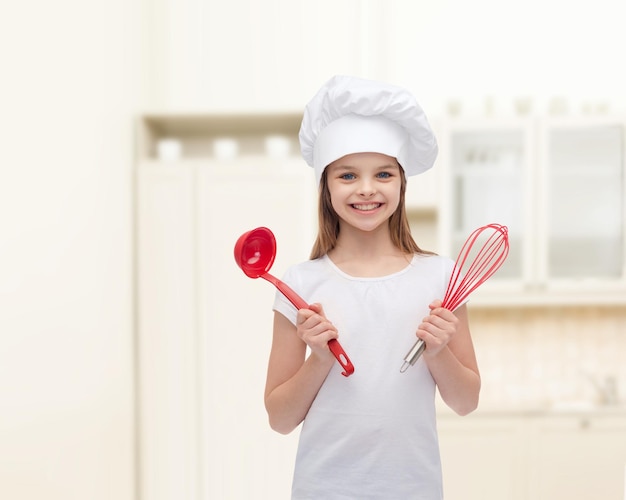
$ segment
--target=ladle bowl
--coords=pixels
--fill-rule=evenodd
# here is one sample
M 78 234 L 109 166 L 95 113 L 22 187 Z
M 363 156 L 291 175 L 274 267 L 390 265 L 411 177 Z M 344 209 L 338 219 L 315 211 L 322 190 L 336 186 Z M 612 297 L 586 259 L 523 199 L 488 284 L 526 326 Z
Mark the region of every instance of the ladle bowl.
M 270 270 L 274 262 L 276 254 L 276 242 L 273 234 L 268 228 L 260 227 L 245 233 L 237 240 L 234 253 L 236 262 L 248 277 L 253 278 L 259 278 Z
M 298 309 L 309 309 L 309 305 L 294 291 L 288 285 L 269 273 L 275 259 L 277 250 L 276 240 L 271 230 L 265 227 L 258 227 L 241 235 L 236 242 L 234 250 L 234 257 L 237 264 L 249 278 L 262 278 L 271 283 Z M 329 348 L 344 370 L 342 374 L 347 377 L 354 372 L 354 367 L 342 347 L 336 339 L 331 339 L 328 343 Z

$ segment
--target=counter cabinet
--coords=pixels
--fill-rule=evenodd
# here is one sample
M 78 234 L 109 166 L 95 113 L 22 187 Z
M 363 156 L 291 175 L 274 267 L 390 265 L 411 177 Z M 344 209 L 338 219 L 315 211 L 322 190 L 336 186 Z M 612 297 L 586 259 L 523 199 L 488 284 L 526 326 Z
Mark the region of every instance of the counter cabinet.
M 626 442 L 626 412 L 564 413 L 540 413 L 534 414 L 511 413 L 499 416 L 475 414 L 465 417 L 444 414 L 439 416 L 439 430 L 444 479 L 445 500 L 553 500 L 557 498 L 572 500 L 586 500 L 599 497 L 605 500 L 623 500 L 625 492 Z

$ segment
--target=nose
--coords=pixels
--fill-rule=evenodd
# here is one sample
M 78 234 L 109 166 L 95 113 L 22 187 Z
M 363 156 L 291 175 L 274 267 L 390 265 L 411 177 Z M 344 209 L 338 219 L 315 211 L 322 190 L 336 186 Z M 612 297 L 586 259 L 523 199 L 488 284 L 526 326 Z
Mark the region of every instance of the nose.
M 358 187 L 358 194 L 364 197 L 370 197 L 375 194 L 376 188 L 373 182 L 368 179 L 362 179 Z

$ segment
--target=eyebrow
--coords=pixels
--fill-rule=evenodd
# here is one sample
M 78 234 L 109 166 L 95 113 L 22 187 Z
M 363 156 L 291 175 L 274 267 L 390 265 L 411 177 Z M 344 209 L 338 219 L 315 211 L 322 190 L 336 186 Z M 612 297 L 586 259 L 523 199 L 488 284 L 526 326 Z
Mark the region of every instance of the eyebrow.
M 357 170 L 361 167 L 347 163 L 345 164 L 337 164 L 333 166 L 333 170 Z M 376 170 L 380 170 L 395 169 L 399 170 L 399 165 L 397 164 L 388 163 L 375 167 Z

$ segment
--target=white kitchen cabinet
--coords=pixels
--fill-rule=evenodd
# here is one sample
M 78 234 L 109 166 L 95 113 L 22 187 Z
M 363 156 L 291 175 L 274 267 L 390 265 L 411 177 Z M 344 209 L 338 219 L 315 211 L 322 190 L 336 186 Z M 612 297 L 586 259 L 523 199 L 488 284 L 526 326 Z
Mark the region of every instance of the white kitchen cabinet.
M 442 167 L 444 171 L 444 190 L 446 203 L 442 204 L 444 248 L 455 257 L 468 236 L 478 227 L 492 223 L 505 224 L 508 228 L 511 251 L 505 263 L 492 280 L 509 283 L 521 290 L 524 282 L 531 280 L 531 267 L 532 229 L 534 206 L 529 201 L 533 198 L 532 185 L 533 131 L 530 122 L 514 120 L 505 122 L 468 123 L 453 121 L 443 133 Z
M 543 141 L 540 179 L 542 204 L 545 215 L 540 221 L 541 239 L 543 244 L 540 276 L 549 282 L 568 280 L 620 281 L 624 279 L 624 208 L 625 136 L 623 123 L 608 121 L 581 121 L 552 120 L 543 124 L 541 136 Z
M 236 265 L 233 249 L 238 236 L 258 226 L 270 227 L 277 239 L 277 254 L 271 273 L 280 277 L 289 265 L 307 259 L 314 237 L 316 188 L 313 173 L 293 152 L 283 133 L 294 123 L 271 116 L 230 117 L 152 116 L 141 121 L 137 183 L 138 333 L 139 455 L 142 500 L 240 498 L 288 498 L 298 432 L 284 437 L 270 430 L 263 404 L 264 381 L 272 334 L 274 287 L 263 279 L 251 280 Z M 157 153 L 163 137 L 177 141 L 172 157 L 159 161 Z
M 439 207 L 441 203 L 441 157 L 439 156 L 432 168 L 418 175 L 407 177 L 407 187 L 405 197 L 405 205 L 412 234 L 418 246 L 424 250 L 437 252 L 441 251 L 439 228 Z M 429 122 L 435 133 L 436 137 L 439 137 L 439 129 L 442 121 L 429 118 Z
M 297 433 L 284 437 L 270 431 L 263 405 L 264 380 L 272 333 L 272 303 L 275 289 L 266 281 L 247 278 L 235 263 L 233 249 L 238 236 L 258 226 L 268 226 L 277 238 L 277 258 L 271 272 L 280 277 L 288 265 L 307 258 L 312 241 L 311 229 L 315 213 L 311 210 L 308 183 L 314 181 L 301 163 L 285 160 L 263 166 L 263 159 L 251 161 L 184 161 L 164 166 L 151 161 L 139 167 L 138 245 L 139 249 L 138 314 L 141 483 L 144 500 L 179 498 L 287 498 L 290 475 Z
M 466 417 L 447 416 L 439 419 L 438 426 L 444 485 L 444 496 L 446 500 L 524 500 L 524 470 L 523 455 L 519 450 L 524 444 L 523 434 L 524 426 L 520 417 L 501 418 L 470 415 Z
M 553 500 L 561 497 L 570 500 L 587 500 L 593 498 L 608 500 L 623 500 L 626 458 L 626 420 L 623 412 L 600 411 L 585 413 L 520 413 L 484 414 L 478 413 L 465 417 L 458 417 L 447 413 L 439 416 L 439 430 L 444 478 L 444 491 L 446 500 Z
M 200 406 L 197 397 L 199 386 L 198 372 L 195 286 L 196 274 L 194 259 L 195 232 L 194 217 L 194 173 L 192 168 L 183 165 L 171 166 L 155 165 L 145 168 L 140 165 L 137 174 L 137 338 L 139 451 L 141 468 L 139 476 L 142 498 L 146 500 L 167 500 L 173 498 L 199 499 L 198 484 L 198 451 Z
M 243 160 L 226 165 L 217 161 L 208 162 L 197 169 L 197 238 L 197 268 L 198 332 L 202 345 L 200 350 L 203 410 L 203 438 L 204 490 L 208 498 L 288 498 L 297 432 L 287 436 L 282 436 L 270 430 L 263 404 L 264 383 L 272 336 L 274 287 L 264 280 L 248 278 L 235 264 L 233 250 L 237 238 L 246 231 L 261 226 L 269 227 L 274 232 L 277 242 L 277 255 L 271 273 L 280 278 L 287 266 L 307 259 L 313 241 L 312 224 L 315 220 L 315 211 L 311 205 L 314 180 L 302 162 L 296 159 L 270 162 L 263 169 L 263 158 L 250 162 Z
M 506 262 L 484 287 L 478 302 L 494 303 L 524 300 L 534 303 L 622 303 L 626 302 L 625 188 L 626 156 L 624 150 L 626 123 L 616 119 L 561 120 L 519 119 L 509 120 L 484 120 L 477 122 L 450 120 L 441 137 L 444 201 L 440 206 L 442 245 L 444 252 L 455 256 L 473 229 L 494 222 L 508 226 L 511 249 Z
M 528 499 L 537 500 L 552 500 L 556 498 L 566 498 L 570 500 L 587 500 L 596 498 L 606 500 L 623 500 L 625 493 L 626 441 L 626 420 L 623 415 L 606 416 L 588 415 L 563 415 L 532 419 L 532 446 L 529 452 L 529 463 L 533 465 L 530 470 Z

